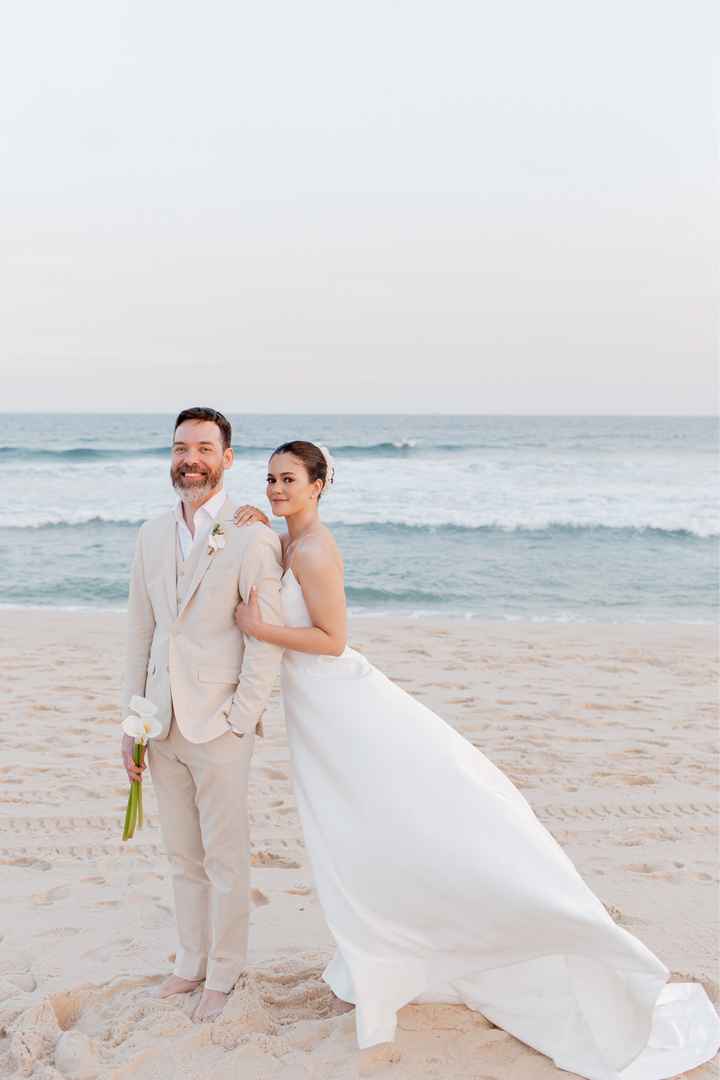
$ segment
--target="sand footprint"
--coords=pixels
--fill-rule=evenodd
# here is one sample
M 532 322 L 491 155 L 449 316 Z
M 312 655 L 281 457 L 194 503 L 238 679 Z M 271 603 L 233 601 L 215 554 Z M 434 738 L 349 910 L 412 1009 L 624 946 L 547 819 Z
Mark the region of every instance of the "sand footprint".
M 301 864 L 296 861 L 264 850 L 253 852 L 250 858 L 250 864 L 253 866 L 260 866 L 268 868 L 297 869 L 301 868 Z
M 0 857 L 0 865 L 14 866 L 21 868 L 27 868 L 43 872 L 50 870 L 53 864 L 45 860 L 28 856 L 12 856 L 10 857 Z
M 264 768 L 262 771 L 266 777 L 272 780 L 287 780 L 288 778 L 287 774 L 279 770 L 271 768 Z
M 700 872 L 691 872 L 689 876 L 684 864 L 673 863 L 670 867 L 643 862 L 645 863 L 629 864 L 625 865 L 622 869 L 650 878 L 672 882 L 677 882 L 689 877 L 694 880 L 703 881 L 714 881 L 712 875 Z
M 372 1076 L 379 1072 L 384 1071 L 387 1066 L 398 1062 L 401 1058 L 401 1051 L 395 1043 L 385 1043 L 358 1051 L 358 1072 L 360 1077 Z
M 48 905 L 68 897 L 70 893 L 69 885 L 58 885 L 47 890 L 36 893 L 32 895 L 32 902 L 37 905 Z

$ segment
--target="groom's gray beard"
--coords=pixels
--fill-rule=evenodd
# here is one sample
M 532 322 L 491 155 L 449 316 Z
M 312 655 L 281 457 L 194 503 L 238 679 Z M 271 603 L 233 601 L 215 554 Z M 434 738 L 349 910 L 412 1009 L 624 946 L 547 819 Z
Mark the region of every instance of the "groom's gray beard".
M 206 499 L 213 489 L 213 478 L 208 476 L 204 484 L 193 484 L 187 488 L 178 481 L 173 481 L 173 486 L 182 501 L 190 508 L 196 502 L 200 502 L 201 499 Z
M 215 469 L 208 467 L 204 469 L 205 475 L 205 481 L 202 485 L 193 484 L 186 486 L 182 484 L 182 466 L 175 468 L 171 464 L 170 471 L 170 477 L 173 488 L 185 505 L 192 505 L 207 498 L 222 481 L 223 473 L 222 466 Z
M 212 482 L 208 479 L 201 485 L 193 485 L 187 488 L 178 482 L 173 483 L 174 489 L 183 503 L 190 506 L 207 497 L 213 489 Z

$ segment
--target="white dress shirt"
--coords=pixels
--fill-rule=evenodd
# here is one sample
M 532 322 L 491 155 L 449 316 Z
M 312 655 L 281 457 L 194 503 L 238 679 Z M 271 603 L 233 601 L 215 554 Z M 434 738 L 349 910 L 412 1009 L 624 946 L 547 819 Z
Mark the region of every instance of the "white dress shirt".
M 222 488 L 220 491 L 201 506 L 193 515 L 194 535 L 190 532 L 185 520 L 182 501 L 179 502 L 176 511 L 178 535 L 183 558 L 187 559 L 193 545 L 207 536 L 226 498 L 226 494 Z

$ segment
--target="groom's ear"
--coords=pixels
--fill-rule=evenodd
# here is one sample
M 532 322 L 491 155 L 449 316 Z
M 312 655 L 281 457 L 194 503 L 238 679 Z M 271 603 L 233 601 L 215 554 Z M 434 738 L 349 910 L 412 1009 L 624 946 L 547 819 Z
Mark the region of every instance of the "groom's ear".
M 232 447 L 229 447 L 224 450 L 223 455 L 223 465 L 224 469 L 228 469 L 233 465 L 234 461 L 234 453 Z

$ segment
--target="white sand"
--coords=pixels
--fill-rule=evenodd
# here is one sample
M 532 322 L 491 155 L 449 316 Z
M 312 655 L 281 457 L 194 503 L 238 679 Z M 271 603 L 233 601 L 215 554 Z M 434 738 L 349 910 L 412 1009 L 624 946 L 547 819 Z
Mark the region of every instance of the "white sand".
M 367 1074 L 403 1080 L 525 1080 L 572 1077 L 539 1054 L 461 1006 L 410 1006 L 401 1011 L 397 1063 L 377 1061 L 377 1052 L 355 1050 L 353 1010 L 335 999 L 319 976 L 333 948 L 315 895 L 293 800 L 286 739 L 277 696 L 266 717 L 266 739 L 257 741 L 250 798 L 254 901 L 249 966 L 218 1023 L 194 1026 L 189 1017 L 198 994 L 158 1002 L 147 993 L 170 969 L 175 936 L 170 891 L 151 783 L 144 789 L 148 824 L 131 843 L 120 841 L 128 785 L 119 758 L 119 686 L 123 655 L 123 616 L 5 611 L 0 613 L 3 701 L 0 710 L 0 904 L 0 1077 L 166 1080 L 208 1077 L 295 1080 L 339 1080 Z M 678 979 L 699 979 L 717 1005 L 717 744 L 714 634 L 711 627 L 506 624 L 366 618 L 354 620 L 351 642 L 395 680 L 452 723 L 513 779 L 615 918 L 655 951 Z M 716 1061 L 692 1072 L 700 1080 L 718 1076 Z

